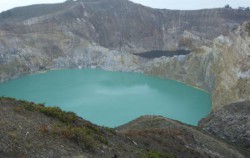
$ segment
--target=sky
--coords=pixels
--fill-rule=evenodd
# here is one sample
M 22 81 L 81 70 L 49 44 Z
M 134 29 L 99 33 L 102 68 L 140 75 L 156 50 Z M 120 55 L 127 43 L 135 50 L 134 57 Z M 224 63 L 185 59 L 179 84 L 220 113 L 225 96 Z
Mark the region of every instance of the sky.
M 208 8 L 218 8 L 223 7 L 227 4 L 234 8 L 238 8 L 239 6 L 244 7 L 250 7 L 250 0 L 131 0 L 131 1 L 142 4 L 146 6 L 152 7 L 155 8 L 175 9 L 188 10 L 192 10 Z M 66 0 L 35 0 L 35 3 L 34 0 L 0 0 L 0 12 L 16 7 L 34 4 L 49 3 L 54 3 L 63 2 Z

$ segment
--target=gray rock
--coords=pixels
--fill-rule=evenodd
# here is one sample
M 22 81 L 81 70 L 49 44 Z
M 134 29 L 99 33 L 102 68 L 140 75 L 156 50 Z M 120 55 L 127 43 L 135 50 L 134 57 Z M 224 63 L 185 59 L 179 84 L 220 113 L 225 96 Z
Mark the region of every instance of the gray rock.
M 200 127 L 204 130 L 217 137 L 235 145 L 238 146 L 245 148 L 249 150 L 250 148 L 250 102 L 240 102 L 238 103 L 234 103 L 223 107 L 216 111 L 211 113 L 210 115 L 199 122 L 199 127 Z

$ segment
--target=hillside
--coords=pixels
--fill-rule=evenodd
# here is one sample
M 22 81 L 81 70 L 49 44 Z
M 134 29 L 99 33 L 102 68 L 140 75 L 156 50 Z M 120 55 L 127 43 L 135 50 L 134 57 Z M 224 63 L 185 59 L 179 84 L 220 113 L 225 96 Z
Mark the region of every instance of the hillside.
M 5 158 L 10 157 L 21 158 L 32 157 L 108 157 L 123 157 L 164 158 L 183 157 L 183 156 L 192 158 L 197 157 L 209 157 L 242 158 L 247 157 L 249 153 L 243 149 L 239 150 L 237 148 L 227 144 L 211 136 L 206 134 L 196 127 L 189 126 L 160 116 L 144 116 L 133 121 L 116 129 L 111 129 L 97 126 L 75 115 L 74 113 L 61 111 L 60 109 L 53 107 L 45 107 L 41 104 L 36 104 L 29 102 L 16 100 L 9 98 L 0 98 L 0 135 L 1 139 L 0 144 L 0 155 Z

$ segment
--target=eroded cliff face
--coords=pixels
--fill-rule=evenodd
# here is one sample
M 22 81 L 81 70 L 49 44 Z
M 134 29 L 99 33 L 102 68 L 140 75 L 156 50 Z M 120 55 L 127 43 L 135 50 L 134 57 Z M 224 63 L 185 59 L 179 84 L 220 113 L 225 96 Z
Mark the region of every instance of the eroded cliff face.
M 212 94 L 213 106 L 214 109 L 222 105 L 237 101 L 250 99 L 249 75 L 250 71 L 249 56 L 250 49 L 249 24 L 245 23 L 241 28 L 239 25 L 250 17 L 250 12 L 240 10 L 224 9 L 217 9 L 193 11 L 184 11 L 156 10 L 132 3 L 126 0 L 80 0 L 76 1 L 69 1 L 61 4 L 45 5 L 37 5 L 21 8 L 17 8 L 0 14 L 0 80 L 1 82 L 21 76 L 43 70 L 62 68 L 98 68 L 115 71 L 128 71 L 139 72 L 177 80 L 196 87 L 206 90 Z M 179 55 L 171 57 L 164 57 L 147 59 L 133 54 L 146 52 L 154 50 L 173 51 L 183 50 L 192 51 L 187 55 Z
M 212 46 L 203 46 L 198 48 L 190 54 L 185 56 L 176 56 L 171 58 L 163 57 L 151 60 L 144 65 L 144 72 L 158 76 L 174 79 L 205 90 L 212 94 L 212 99 L 213 109 L 216 109 L 220 106 L 234 102 L 250 99 L 250 63 L 250 48 L 249 23 L 247 22 L 243 24 L 243 26 L 238 28 L 226 36 L 222 35 L 215 39 L 214 40 Z

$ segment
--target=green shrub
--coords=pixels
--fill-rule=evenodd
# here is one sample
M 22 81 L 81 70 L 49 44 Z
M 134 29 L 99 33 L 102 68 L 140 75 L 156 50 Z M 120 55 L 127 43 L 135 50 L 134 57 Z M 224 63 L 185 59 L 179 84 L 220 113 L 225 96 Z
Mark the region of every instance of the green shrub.
M 103 144 L 108 145 L 108 140 L 105 138 L 101 136 L 97 136 L 96 139 Z
M 113 134 L 116 135 L 117 134 L 114 128 L 105 127 L 101 127 L 103 128 L 107 131 L 108 131 Z
M 34 111 L 35 109 L 46 115 L 51 117 L 56 118 L 65 123 L 72 123 L 77 120 L 77 117 L 75 113 L 71 112 L 67 112 L 63 111 L 58 107 L 50 107 L 38 106 L 32 107 L 28 106 L 24 106 L 25 109 L 30 111 Z M 34 110 L 31 110 L 32 109 Z
M 151 151 L 145 151 L 141 153 L 140 158 L 175 158 L 177 157 L 173 154 L 166 153 L 155 151 L 149 150 Z
M 95 139 L 95 135 L 88 129 L 84 127 L 76 127 L 68 126 L 64 127 L 60 126 L 54 126 L 52 129 L 53 134 L 57 135 L 62 136 L 77 143 L 80 146 L 90 150 L 93 150 L 98 143 L 101 142 L 100 139 L 104 139 L 103 137 L 101 138 Z
M 21 106 L 22 107 L 26 110 L 31 111 L 35 111 L 37 108 L 35 104 L 34 103 L 26 102 L 22 101 Z
M 19 107 L 19 108 L 13 109 L 17 111 L 18 111 L 22 110 L 20 108 L 24 109 L 30 111 L 39 111 L 44 114 L 51 117 L 56 118 L 65 123 L 72 123 L 78 119 L 76 118 L 78 118 L 76 114 L 72 112 L 67 112 L 63 111 L 58 107 L 45 107 L 45 106 L 41 104 L 37 105 L 32 102 L 30 102 L 22 101 Z

